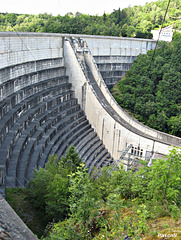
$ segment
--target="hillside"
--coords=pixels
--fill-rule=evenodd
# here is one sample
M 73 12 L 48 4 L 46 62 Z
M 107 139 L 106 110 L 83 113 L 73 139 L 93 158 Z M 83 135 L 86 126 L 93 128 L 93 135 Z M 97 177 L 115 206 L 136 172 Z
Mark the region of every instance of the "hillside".
M 132 8 L 130 7 L 120 10 L 121 9 L 116 10 L 110 14 L 103 13 L 103 16 L 93 16 L 84 14 L 77 12 L 74 17 L 73 13 L 68 13 L 64 16 L 53 16 L 46 13 L 37 15 L 33 15 L 10 13 L 0 13 L 0 31 L 35 32 L 67 33 L 76 34 L 87 34 L 94 35 L 115 36 L 130 37 L 143 38 L 152 38 L 151 30 L 154 29 L 160 28 L 164 17 L 168 2 L 167 0 L 163 0 L 161 1 L 157 1 L 152 3 L 148 3 L 144 6 L 136 6 Z M 173 24 L 174 29 L 181 29 L 181 24 L 180 20 L 181 16 L 181 1 L 177 0 L 171 0 L 170 4 L 165 21 L 164 26 L 167 26 Z
M 161 42 L 158 46 L 156 51 L 150 51 L 145 55 L 139 55 L 131 68 L 127 73 L 124 79 L 123 79 L 116 84 L 111 91 L 114 97 L 121 106 L 122 107 L 127 110 L 137 119 L 147 125 L 155 129 L 181 137 L 181 94 L 180 96 L 181 88 L 181 33 L 176 33 L 172 42 L 171 43 Z

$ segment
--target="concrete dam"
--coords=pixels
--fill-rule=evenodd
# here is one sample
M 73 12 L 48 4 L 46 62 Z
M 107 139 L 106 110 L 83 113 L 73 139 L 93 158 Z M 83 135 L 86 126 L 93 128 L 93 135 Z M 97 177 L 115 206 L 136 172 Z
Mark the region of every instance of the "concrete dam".
M 155 41 L 146 39 L 138 39 L 111 37 L 61 34 L 27 33 L 1 32 L 0 37 L 0 191 L 4 195 L 4 188 L 17 186 L 24 187 L 33 176 L 33 170 L 44 166 L 48 160 L 48 156 L 54 153 L 59 157 L 65 153 L 70 144 L 74 145 L 91 173 L 94 167 L 98 168 L 110 164 L 118 164 L 120 160 L 135 159 L 141 158 L 146 160 L 167 154 L 171 146 L 181 146 L 181 139 L 155 130 L 145 126 L 134 119 L 122 110 L 109 92 L 109 88 L 123 76 L 130 67 L 137 56 L 155 48 Z

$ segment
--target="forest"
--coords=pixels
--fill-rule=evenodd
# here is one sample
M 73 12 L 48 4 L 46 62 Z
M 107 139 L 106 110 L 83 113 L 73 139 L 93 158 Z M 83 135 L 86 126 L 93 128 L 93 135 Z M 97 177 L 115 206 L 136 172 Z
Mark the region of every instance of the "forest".
M 121 9 L 114 10 L 111 14 L 107 14 L 104 12 L 102 16 L 92 15 L 88 15 L 78 12 L 74 15 L 70 12 L 64 16 L 56 15 L 58 16 L 53 16 L 46 13 L 43 14 L 33 15 L 10 13 L 0 13 L 0 31 L 32 32 L 64 33 L 77 34 L 102 35 L 107 36 L 133 37 L 140 38 L 152 38 L 151 29 L 159 29 L 162 25 L 165 13 L 167 8 L 168 2 L 167 0 L 163 0 L 150 3 L 146 3 L 145 6 L 140 6 L 130 7 L 120 10 Z M 181 0 L 171 0 L 170 3 L 163 27 L 167 26 L 172 24 L 174 29 L 181 30 L 181 23 L 180 19 L 181 15 Z
M 180 223 L 181 209 L 181 153 L 180 149 L 173 148 L 165 158 L 154 160 L 152 166 L 148 167 L 146 161 L 139 161 L 143 165 L 137 170 L 133 168 L 129 171 L 125 171 L 122 167 L 108 166 L 98 170 L 96 169 L 89 176 L 88 171 L 73 146 L 70 146 L 65 157 L 58 159 L 56 155 L 50 156 L 49 161 L 44 168 L 35 171 L 34 178 L 29 183 L 27 188 L 6 189 L 6 193 L 7 199 L 24 221 L 30 228 L 42 240 L 91 240 L 89 239 L 98 240 L 104 239 L 108 240 L 139 239 L 162 239 L 159 234 L 165 235 L 174 236 L 176 240 L 181 239 Z M 38 221 L 34 219 L 36 213 Z
M 181 137 L 181 61 L 181 33 L 176 33 L 173 38 L 173 41 L 169 43 L 160 41 L 155 51 L 148 51 L 147 54 L 138 56 L 131 68 L 127 73 L 125 77 L 114 86 L 111 91 L 114 97 L 123 109 L 127 110 L 130 114 L 141 122 L 152 128 L 180 137 Z

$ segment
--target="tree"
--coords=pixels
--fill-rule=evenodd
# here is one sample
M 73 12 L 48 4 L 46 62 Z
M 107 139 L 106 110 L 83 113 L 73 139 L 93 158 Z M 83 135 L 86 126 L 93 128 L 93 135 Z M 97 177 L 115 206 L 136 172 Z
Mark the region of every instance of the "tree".
M 148 222 L 151 219 L 161 218 L 166 215 L 172 216 L 177 219 L 179 219 L 181 212 L 181 148 L 172 148 L 165 158 L 154 160 L 149 168 L 146 161 L 139 161 L 142 165 L 135 173 L 134 169 L 125 172 L 122 168 L 113 168 L 107 167 L 96 172 L 97 177 L 93 180 L 88 174 L 83 164 L 80 165 L 75 172 L 70 174 L 69 198 L 70 210 L 69 218 L 55 224 L 51 230 L 47 240 L 62 239 L 73 240 L 94 239 L 112 239 L 119 238 L 125 231 L 131 237 L 138 239 L 146 233 L 148 229 Z M 104 197 L 104 203 L 102 200 Z
M 71 174 L 70 177 L 70 185 L 69 189 L 71 194 L 69 198 L 71 216 L 75 216 L 73 217 L 77 219 L 76 220 L 85 224 L 89 216 L 92 209 L 94 209 L 95 200 L 96 200 L 94 196 L 94 189 L 92 185 L 91 180 L 87 171 L 84 164 L 82 164 L 78 167 L 76 172 Z
M 128 26 L 126 32 L 127 37 L 134 37 L 135 35 L 135 28 L 132 26 Z
M 155 51 L 148 51 L 147 54 L 141 55 L 138 56 L 131 68 L 126 74 L 126 76 L 113 87 L 112 93 L 118 103 L 125 109 L 132 113 L 135 118 L 147 125 L 158 130 L 173 134 L 180 137 L 181 136 L 180 123 L 180 113 L 181 98 L 180 94 L 181 90 L 181 39 L 178 34 L 173 42 L 168 43 L 164 42 L 159 43 Z
M 103 18 L 104 23 L 106 20 L 106 15 L 104 11 Z
M 148 184 L 148 190 L 151 194 L 153 198 L 154 199 L 160 201 L 165 207 L 168 213 L 169 213 L 172 205 L 177 205 L 175 206 L 180 207 L 181 201 L 181 154 L 180 149 L 173 148 L 166 156 L 165 159 L 159 159 L 153 163 L 150 173 L 149 178 L 150 176 L 150 180 Z
M 42 216 L 46 215 L 45 219 L 47 222 L 54 220 L 56 221 L 65 219 L 68 215 L 69 211 L 69 207 L 68 200 L 70 193 L 69 189 L 70 183 L 70 175 L 75 172 L 82 161 L 78 154 L 75 151 L 75 147 L 71 146 L 68 149 L 65 157 L 61 156 L 60 161 L 55 154 L 49 157 L 49 160 L 44 169 L 40 168 L 39 170 L 35 170 L 34 177 L 35 178 L 31 179 L 28 185 L 28 191 L 31 201 L 36 208 L 40 211 Z

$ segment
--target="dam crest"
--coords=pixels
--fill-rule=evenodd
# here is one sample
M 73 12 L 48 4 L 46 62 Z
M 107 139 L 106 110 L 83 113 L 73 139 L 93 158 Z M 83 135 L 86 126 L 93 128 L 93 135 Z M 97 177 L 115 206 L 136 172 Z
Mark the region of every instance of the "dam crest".
M 0 189 L 3 196 L 5 187 L 25 187 L 33 175 L 33 170 L 45 166 L 49 155 L 55 153 L 59 157 L 65 153 L 70 144 L 74 145 L 80 156 L 84 161 L 90 172 L 95 168 L 100 168 L 104 165 L 124 163 L 129 159 L 133 161 L 140 158 L 149 160 L 167 154 L 171 146 L 181 146 L 181 139 L 155 130 L 145 126 L 134 119 L 124 112 L 111 95 L 109 90 L 130 68 L 137 56 L 155 48 L 155 40 L 96 36 L 60 34 L 28 33 L 0 32 L 0 39 L 0 137 Z

